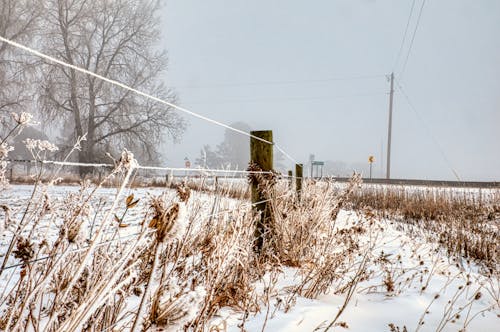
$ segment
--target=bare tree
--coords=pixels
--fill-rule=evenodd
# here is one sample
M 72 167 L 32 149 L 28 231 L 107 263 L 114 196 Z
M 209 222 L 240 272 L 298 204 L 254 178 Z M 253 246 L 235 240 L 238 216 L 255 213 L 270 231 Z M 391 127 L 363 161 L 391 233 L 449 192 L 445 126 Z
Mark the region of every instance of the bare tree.
M 165 99 L 175 101 L 175 95 L 160 82 L 160 76 L 166 68 L 167 54 L 156 49 L 156 45 L 159 40 L 158 19 L 159 0 L 104 0 L 100 1 L 78 0 L 49 0 L 45 2 L 47 12 L 43 29 L 45 33 L 43 38 L 46 52 L 70 64 L 78 66 Z M 47 64 L 41 90 L 41 105 L 46 118 L 62 125 L 65 130 L 65 142 L 69 145 L 78 137 L 86 136 L 78 159 L 82 162 L 94 162 L 100 160 L 106 151 L 120 150 L 125 147 L 131 150 L 144 160 L 155 160 L 158 154 L 156 147 L 166 133 L 176 140 L 186 128 L 182 118 L 172 110 L 158 103 L 136 95 L 129 91 L 118 88 L 98 79 L 58 65 Z
M 0 113 L 18 111 L 26 107 L 27 102 L 33 98 L 29 98 L 30 92 L 30 81 L 28 73 L 30 59 L 22 53 L 15 50 L 6 43 L 0 42 Z M 11 40 L 25 42 L 32 40 L 37 27 L 37 20 L 39 16 L 39 1 L 35 0 L 0 0 L 0 35 Z M 4 119 L 7 117 L 0 117 Z

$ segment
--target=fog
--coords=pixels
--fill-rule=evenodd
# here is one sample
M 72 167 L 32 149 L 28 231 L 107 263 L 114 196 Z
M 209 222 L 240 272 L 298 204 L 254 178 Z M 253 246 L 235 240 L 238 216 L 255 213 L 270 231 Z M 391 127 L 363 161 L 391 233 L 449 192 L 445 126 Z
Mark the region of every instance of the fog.
M 311 154 L 338 167 L 366 172 L 370 155 L 375 156 L 374 176 L 384 176 L 387 139 L 389 92 L 390 88 L 386 75 L 394 71 L 396 79 L 393 121 L 391 174 L 393 178 L 455 179 L 454 170 L 462 180 L 500 180 L 500 38 L 500 2 L 495 0 L 468 1 L 464 0 L 426 1 L 409 56 L 409 46 L 422 2 L 416 1 L 405 44 L 399 58 L 398 54 L 413 1 L 350 0 L 316 1 L 169 0 L 163 9 L 162 44 L 169 53 L 169 67 L 165 81 L 176 89 L 180 104 L 193 111 L 226 123 L 243 122 L 255 130 L 273 129 L 275 141 L 297 161 L 307 163 Z M 182 167 L 185 158 L 196 160 L 204 144 L 215 146 L 223 140 L 225 129 L 185 115 L 190 125 L 179 143 L 164 146 L 165 164 Z M 405 90 L 413 109 L 399 89 L 399 85 Z M 291 169 L 293 161 L 287 158 L 284 167 Z M 408 61 L 403 73 L 406 56 Z

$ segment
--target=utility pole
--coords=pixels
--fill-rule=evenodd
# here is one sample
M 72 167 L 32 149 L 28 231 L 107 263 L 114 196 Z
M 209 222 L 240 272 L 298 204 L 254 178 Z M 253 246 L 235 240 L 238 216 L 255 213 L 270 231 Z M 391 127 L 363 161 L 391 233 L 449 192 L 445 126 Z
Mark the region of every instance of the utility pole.
M 389 109 L 389 113 L 388 134 L 387 155 L 386 175 L 386 179 L 390 179 L 391 155 L 391 145 L 392 123 L 393 102 L 394 86 L 394 73 L 391 73 L 390 78 L 390 92 Z

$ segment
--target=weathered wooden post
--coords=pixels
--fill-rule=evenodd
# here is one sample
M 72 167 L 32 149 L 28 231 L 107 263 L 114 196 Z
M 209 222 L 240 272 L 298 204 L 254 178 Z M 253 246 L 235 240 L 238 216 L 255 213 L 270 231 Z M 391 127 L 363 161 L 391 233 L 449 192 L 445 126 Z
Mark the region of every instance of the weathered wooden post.
M 271 217 L 271 208 L 270 203 L 259 186 L 259 183 L 254 179 L 251 183 L 251 197 L 253 205 L 253 213 L 261 216 L 256 220 L 254 250 L 259 253 L 261 252 L 263 246 L 264 234 L 270 223 Z M 273 145 L 257 139 L 251 136 L 250 143 L 250 162 L 255 164 L 263 171 L 273 171 Z M 262 139 L 269 142 L 273 142 L 272 131 L 268 130 L 266 131 L 252 131 L 251 135 Z
M 296 186 L 297 200 L 300 201 L 301 197 L 302 186 L 303 180 L 303 164 L 296 164 Z
M 215 176 L 214 179 L 214 192 L 217 193 L 218 187 L 218 183 L 219 179 L 218 181 L 218 176 Z
M 288 178 L 289 190 L 292 190 L 293 182 L 293 174 L 292 170 L 288 170 Z

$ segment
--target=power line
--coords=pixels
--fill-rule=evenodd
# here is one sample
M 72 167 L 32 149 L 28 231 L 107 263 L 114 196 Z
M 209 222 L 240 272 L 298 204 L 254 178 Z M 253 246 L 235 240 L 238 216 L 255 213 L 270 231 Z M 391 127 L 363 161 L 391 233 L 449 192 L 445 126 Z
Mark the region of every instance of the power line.
M 401 85 L 401 84 L 398 80 L 397 86 L 400 91 L 405 98 L 406 101 L 417 117 L 424 127 L 434 144 L 437 148 L 441 155 L 443 159 L 454 175 L 456 177 L 457 181 L 461 182 L 462 181 L 460 177 L 448 158 L 447 158 L 446 154 L 434 135 L 418 111 Z
M 400 46 L 399 51 L 397 56 L 396 61 L 393 67 L 393 71 L 394 71 L 399 62 L 400 57 L 402 53 L 403 48 L 406 40 L 407 34 L 413 13 L 414 8 L 416 0 L 413 0 L 408 18 L 402 41 Z
M 410 44 L 406 58 L 402 69 L 400 75 L 400 77 L 402 77 L 405 71 L 408 60 L 411 53 L 412 48 L 419 25 L 423 10 L 426 0 L 423 0 L 422 4 L 420 8 L 419 14 L 417 20 Z
M 338 81 L 360 80 L 367 79 L 375 79 L 380 78 L 385 76 L 382 74 L 378 74 L 376 75 L 369 75 L 349 76 L 345 76 L 333 77 L 322 79 L 300 80 L 267 81 L 257 82 L 247 82 L 225 83 L 216 83 L 204 85 L 191 85 L 187 84 L 183 85 L 172 85 L 177 88 L 198 89 L 212 88 L 225 87 L 236 87 L 251 86 L 274 85 L 289 85 L 307 83 L 322 83 Z
M 374 92 L 372 93 L 364 93 L 348 95 L 326 96 L 316 96 L 306 97 L 308 96 L 273 98 L 275 97 L 264 98 L 246 99 L 222 100 L 208 101 L 186 102 L 186 104 L 192 105 L 199 104 L 203 105 L 210 104 L 230 104 L 259 103 L 282 102 L 309 101 L 331 99 L 341 99 L 353 97 L 364 97 L 384 95 L 387 93 L 385 92 Z

